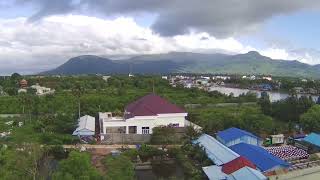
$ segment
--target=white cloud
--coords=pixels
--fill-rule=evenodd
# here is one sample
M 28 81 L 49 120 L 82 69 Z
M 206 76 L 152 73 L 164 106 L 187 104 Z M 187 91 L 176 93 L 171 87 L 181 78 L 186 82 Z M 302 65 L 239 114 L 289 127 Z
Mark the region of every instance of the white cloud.
M 55 67 L 63 63 L 69 58 L 80 55 L 88 54 L 99 55 L 126 55 L 143 54 L 166 53 L 172 51 L 210 52 L 217 51 L 235 53 L 245 53 L 251 50 L 257 50 L 252 47 L 244 45 L 232 37 L 224 39 L 218 39 L 206 33 L 192 33 L 185 35 L 181 35 L 170 37 L 163 37 L 153 32 L 150 28 L 138 26 L 132 18 L 122 17 L 112 20 L 108 20 L 85 16 L 75 15 L 66 15 L 64 16 L 50 16 L 33 23 L 28 23 L 27 18 L 5 19 L 0 19 L 0 74 L 9 74 L 15 71 L 26 73 L 32 73 L 47 70 Z M 271 49 L 261 50 L 261 54 L 276 58 L 286 59 L 290 56 L 286 50 L 270 48 Z

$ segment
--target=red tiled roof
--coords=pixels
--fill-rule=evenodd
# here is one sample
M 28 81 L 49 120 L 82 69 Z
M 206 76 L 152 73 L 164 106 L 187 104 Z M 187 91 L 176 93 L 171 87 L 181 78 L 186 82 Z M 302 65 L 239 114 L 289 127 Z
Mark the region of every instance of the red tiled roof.
M 242 156 L 239 157 L 223 165 L 222 170 L 225 174 L 230 174 L 246 166 L 250 167 L 254 169 L 256 169 L 256 166 L 251 162 L 247 159 Z
M 169 102 L 161 97 L 154 94 L 150 94 L 141 98 L 136 101 L 129 104 L 125 109 L 127 113 L 126 118 L 130 118 L 136 116 L 151 116 L 159 114 L 181 113 L 185 113 L 185 111 L 181 108 Z

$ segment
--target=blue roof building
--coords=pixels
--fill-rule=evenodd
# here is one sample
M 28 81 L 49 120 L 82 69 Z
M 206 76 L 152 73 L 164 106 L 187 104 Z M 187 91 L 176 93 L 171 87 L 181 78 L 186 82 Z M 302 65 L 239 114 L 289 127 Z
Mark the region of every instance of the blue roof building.
M 229 148 L 231 149 L 235 152 L 242 156 L 243 156 L 249 160 L 257 166 L 257 168 L 263 172 L 270 172 L 279 169 L 285 169 L 289 167 L 291 165 L 279 158 L 269 153 L 268 151 L 261 147 L 249 144 L 244 143 L 240 143 L 232 146 Z
M 217 134 L 217 140 L 218 140 L 222 143 L 228 147 L 229 147 L 236 144 L 242 143 L 253 144 L 251 145 L 261 146 L 263 142 L 262 139 L 249 132 L 233 127 L 223 131 L 219 131 Z
M 309 147 L 309 152 L 312 153 L 319 152 L 320 150 L 320 134 L 312 133 L 310 134 L 304 138 L 303 139 L 302 141 L 305 143 L 307 143 Z
M 198 144 L 202 147 L 203 147 L 209 159 L 211 159 L 216 165 L 220 165 L 219 166 L 229 162 L 235 159 L 240 156 L 238 154 L 234 152 L 230 149 L 222 144 L 217 140 L 211 136 L 207 135 L 208 134 L 204 134 L 197 139 L 198 140 L 193 141 L 194 144 Z

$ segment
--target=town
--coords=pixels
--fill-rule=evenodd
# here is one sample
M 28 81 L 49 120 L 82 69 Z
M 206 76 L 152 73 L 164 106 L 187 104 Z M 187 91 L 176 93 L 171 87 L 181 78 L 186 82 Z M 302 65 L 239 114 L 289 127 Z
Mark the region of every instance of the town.
M 312 99 L 311 95 L 292 93 L 282 100 L 271 101 L 266 89 L 259 89 L 260 95 L 248 93 L 237 96 L 232 96 L 216 91 L 207 90 L 212 86 L 227 86 L 232 76 L 178 75 L 146 76 L 129 74 L 129 76 L 122 75 L 44 76 L 22 76 L 16 73 L 11 76 L 2 77 L 0 81 L 2 92 L 0 107 L 0 117 L 1 167 L 0 174 L 4 177 L 13 179 L 24 176 L 42 178 L 64 179 L 69 176 L 77 179 L 85 176 L 91 179 L 155 179 L 159 178 L 202 179 L 269 179 L 293 179 L 310 175 L 319 178 L 320 164 L 320 118 L 320 98 Z M 20 166 L 14 169 L 14 174 L 8 173 L 5 168 L 12 168 L 10 164 L 15 164 L 20 160 Z M 273 79 L 264 79 L 273 88 Z M 29 157 L 36 158 L 30 164 Z M 28 171 L 21 171 L 22 167 Z M 52 165 L 58 163 L 58 167 Z

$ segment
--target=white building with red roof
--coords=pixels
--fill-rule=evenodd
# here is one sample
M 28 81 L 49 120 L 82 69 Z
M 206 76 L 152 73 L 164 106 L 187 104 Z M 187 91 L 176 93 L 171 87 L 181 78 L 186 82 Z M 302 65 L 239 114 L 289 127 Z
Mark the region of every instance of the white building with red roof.
M 161 97 L 157 95 L 153 94 L 149 94 L 133 102 L 126 106 L 123 117 L 113 117 L 111 112 L 103 113 L 99 113 L 99 118 L 101 130 L 101 135 L 113 133 L 139 134 L 152 134 L 152 129 L 158 126 L 162 126 L 185 127 L 185 117 L 187 116 L 187 112 L 181 108 L 173 104 Z

